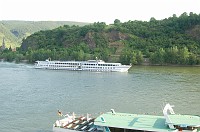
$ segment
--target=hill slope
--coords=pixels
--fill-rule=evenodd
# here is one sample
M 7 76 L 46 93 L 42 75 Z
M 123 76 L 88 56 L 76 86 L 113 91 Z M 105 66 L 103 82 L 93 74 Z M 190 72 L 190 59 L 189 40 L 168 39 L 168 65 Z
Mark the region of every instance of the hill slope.
M 0 21 L 0 45 L 3 43 L 1 43 L 4 36 L 5 39 L 6 47 L 11 47 L 9 46 L 15 47 L 19 47 L 21 44 L 23 38 L 25 38 L 30 35 L 41 30 L 48 30 L 53 29 L 60 26 L 67 25 L 77 25 L 81 26 L 89 24 L 87 23 L 78 22 L 62 21 Z
M 156 20 L 155 18 L 151 18 L 149 22 L 145 21 L 130 21 L 122 23 L 116 19 L 112 25 L 107 25 L 103 22 L 86 25 L 82 27 L 76 26 L 67 26 L 67 25 L 51 30 L 37 32 L 24 39 L 20 49 L 28 56 L 29 60 L 33 62 L 36 60 L 44 60 L 50 56 L 53 60 L 82 60 L 93 59 L 97 57 L 106 61 L 119 61 L 125 64 L 141 64 L 143 60 L 143 57 L 149 58 L 151 63 L 158 64 L 192 64 L 190 65 L 200 64 L 200 58 L 199 60 L 200 50 L 200 41 L 199 37 L 200 31 L 200 15 L 195 14 L 191 13 L 189 15 L 186 13 L 184 13 L 178 17 L 175 15 L 171 17 L 161 20 Z
M 95 23 L 92 25 L 87 25 L 82 27 L 74 26 L 65 26 L 51 30 L 43 32 L 43 31 L 36 33 L 27 38 L 22 44 L 22 49 L 26 51 L 30 47 L 37 49 L 43 48 L 52 49 L 56 47 L 63 48 L 67 48 L 74 45 L 78 45 L 81 43 L 86 43 L 89 47 L 91 49 L 103 47 L 104 48 L 111 46 L 112 47 L 121 47 L 121 44 L 126 44 L 129 48 L 140 50 L 144 53 L 148 51 L 149 52 L 153 52 L 160 48 L 169 48 L 175 46 L 182 47 L 186 46 L 191 50 L 196 50 L 195 52 L 200 53 L 199 48 L 200 50 L 200 42 L 198 37 L 200 29 L 200 15 L 192 14 L 188 15 L 184 13 L 179 17 L 174 16 L 167 19 L 161 20 L 155 20 L 153 17 L 149 22 L 143 21 L 130 21 L 123 23 L 118 22 L 112 25 L 107 25 L 104 23 Z

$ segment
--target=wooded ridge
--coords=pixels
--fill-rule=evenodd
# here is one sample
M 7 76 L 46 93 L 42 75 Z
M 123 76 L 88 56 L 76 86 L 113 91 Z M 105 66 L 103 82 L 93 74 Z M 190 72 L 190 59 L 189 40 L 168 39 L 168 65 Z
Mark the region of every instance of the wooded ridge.
M 113 24 L 107 25 L 103 22 L 98 22 L 83 26 L 71 26 L 67 25 L 61 26 L 52 30 L 40 31 L 33 34 L 24 39 L 21 46 L 18 50 L 20 54 L 31 62 L 38 60 L 44 60 L 50 57 L 54 60 L 82 60 L 93 59 L 97 57 L 106 61 L 116 62 L 120 62 L 124 64 L 141 64 L 144 62 L 144 58 L 148 58 L 151 64 L 157 64 L 164 65 L 168 64 L 191 65 L 200 65 L 200 15 L 191 12 L 190 14 L 184 13 L 178 17 L 175 14 L 171 17 L 161 20 L 157 20 L 153 17 L 148 21 L 130 21 L 122 23 L 120 20 L 116 19 Z

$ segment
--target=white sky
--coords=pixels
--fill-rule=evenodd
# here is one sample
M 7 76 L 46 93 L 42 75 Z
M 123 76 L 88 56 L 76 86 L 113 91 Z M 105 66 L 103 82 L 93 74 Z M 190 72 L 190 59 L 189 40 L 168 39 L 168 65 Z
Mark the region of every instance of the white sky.
M 133 20 L 139 20 L 148 21 L 152 16 L 158 20 L 170 17 L 174 14 L 178 16 L 185 12 L 189 13 L 190 12 L 197 13 L 195 14 L 200 14 L 200 0 L 0 0 L 0 20 L 16 20 L 39 21 L 47 20 L 56 21 L 67 21 L 90 22 L 105 22 L 108 24 L 113 23 L 115 19 L 119 19 L 122 22 Z

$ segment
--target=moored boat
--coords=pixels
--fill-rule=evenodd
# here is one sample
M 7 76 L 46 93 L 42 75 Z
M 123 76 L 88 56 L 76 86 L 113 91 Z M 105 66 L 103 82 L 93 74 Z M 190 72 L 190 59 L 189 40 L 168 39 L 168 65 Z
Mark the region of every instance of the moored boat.
M 36 61 L 35 66 L 35 68 L 42 69 L 56 69 L 67 70 L 84 71 L 103 71 L 120 72 L 127 72 L 131 65 L 123 65 L 120 63 L 109 63 L 105 62 L 102 60 L 97 60 L 79 61 L 52 61 L 49 59 L 45 60 L 47 61 Z
M 136 131 L 155 132 L 177 132 L 181 131 L 186 132 L 200 132 L 200 116 L 190 115 L 185 115 L 175 114 L 170 104 L 166 104 L 166 105 L 163 110 L 163 115 L 165 116 L 147 115 L 134 114 L 124 113 L 118 113 L 111 109 L 111 112 L 104 113 L 95 118 L 91 118 L 87 117 L 89 116 L 76 118 L 74 115 L 65 117 L 65 118 L 61 120 L 57 120 L 53 125 L 53 131 L 56 132 L 80 131 L 85 131 L 112 132 L 132 132 Z

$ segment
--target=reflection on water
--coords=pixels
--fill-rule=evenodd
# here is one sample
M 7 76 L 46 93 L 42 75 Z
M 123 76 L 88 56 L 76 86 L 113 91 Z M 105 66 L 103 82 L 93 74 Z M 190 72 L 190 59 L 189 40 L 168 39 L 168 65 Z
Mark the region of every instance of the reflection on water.
M 53 122 L 57 119 L 56 111 L 60 108 L 64 113 L 69 112 L 73 112 L 80 114 L 90 113 L 93 115 L 97 115 L 101 112 L 109 111 L 112 108 L 119 112 L 126 112 L 142 114 L 145 113 L 162 115 L 163 102 L 168 102 L 176 106 L 174 109 L 176 113 L 200 115 L 200 105 L 199 101 L 200 97 L 200 67 L 161 67 L 157 66 L 153 67 L 147 66 L 135 66 L 130 69 L 129 73 L 101 72 L 66 71 L 58 70 L 45 70 L 33 69 L 32 65 L 8 63 L 0 62 L 0 79 L 1 83 L 0 88 L 1 92 L 0 93 L 0 119 L 4 121 L 0 124 L 0 129 L 5 132 L 15 131 L 24 132 L 46 132 L 51 131 Z

